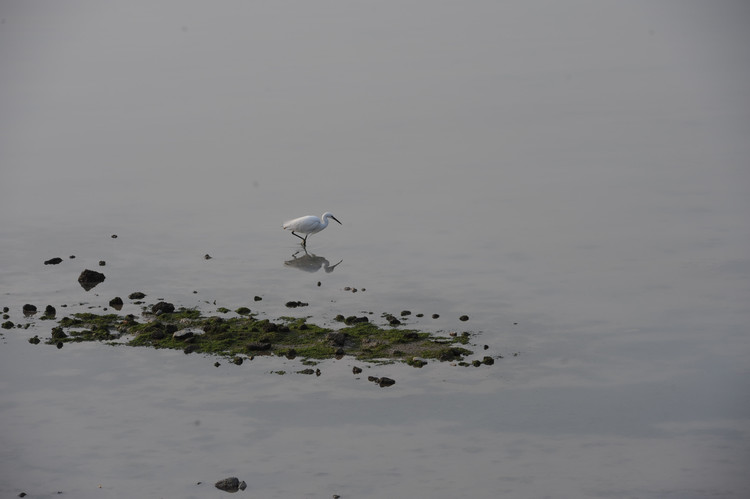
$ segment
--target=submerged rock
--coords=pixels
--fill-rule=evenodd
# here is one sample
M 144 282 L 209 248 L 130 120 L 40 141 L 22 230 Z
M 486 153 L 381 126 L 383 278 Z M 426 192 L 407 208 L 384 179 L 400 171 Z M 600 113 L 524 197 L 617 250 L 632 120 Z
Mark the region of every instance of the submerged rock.
M 123 306 L 123 301 L 120 297 L 116 297 L 109 301 L 109 305 L 113 308 L 117 310 L 121 310 Z
M 151 312 L 156 315 L 160 315 L 166 313 L 173 313 L 175 309 L 174 305 L 171 303 L 161 301 L 153 305 L 151 309 Z
M 55 318 L 56 314 L 56 308 L 51 305 L 47 305 L 45 308 L 44 317 L 51 319 Z
M 56 257 L 45 261 L 44 264 L 47 265 L 56 265 L 62 262 L 63 261 L 62 258 L 58 257 Z
M 86 269 L 79 275 L 78 281 L 83 288 L 87 291 L 91 290 L 93 288 L 105 280 L 105 275 L 99 272 Z
M 233 493 L 246 488 L 246 485 L 244 481 L 240 482 L 240 480 L 236 477 L 230 477 L 220 480 L 215 483 L 215 487 L 223 491 Z
M 24 304 L 22 309 L 23 311 L 24 316 L 30 316 L 36 313 L 38 308 L 34 305 L 30 304 Z
M 132 300 L 138 300 L 142 299 L 146 297 L 146 294 L 145 294 L 141 292 L 134 292 L 129 295 L 128 298 Z

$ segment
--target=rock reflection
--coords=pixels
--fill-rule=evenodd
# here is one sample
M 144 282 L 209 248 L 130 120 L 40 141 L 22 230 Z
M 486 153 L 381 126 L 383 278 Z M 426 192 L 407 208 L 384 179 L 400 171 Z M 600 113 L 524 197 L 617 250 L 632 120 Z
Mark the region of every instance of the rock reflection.
M 313 273 L 323 268 L 326 273 L 331 273 L 343 260 L 340 261 L 333 265 L 330 264 L 329 260 L 323 257 L 308 253 L 306 249 L 296 251 L 292 256 L 292 259 L 284 262 L 284 265 L 289 267 L 296 268 L 303 271 Z M 300 257 L 296 256 L 304 250 L 304 255 Z

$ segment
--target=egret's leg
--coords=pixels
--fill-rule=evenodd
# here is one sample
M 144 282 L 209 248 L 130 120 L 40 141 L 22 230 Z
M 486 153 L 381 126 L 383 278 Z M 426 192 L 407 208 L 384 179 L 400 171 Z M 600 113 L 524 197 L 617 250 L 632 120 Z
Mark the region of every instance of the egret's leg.
M 306 235 L 304 238 L 301 236 L 297 234 L 293 231 L 292 230 L 292 234 L 297 237 L 301 239 L 303 242 L 303 247 L 306 243 Z

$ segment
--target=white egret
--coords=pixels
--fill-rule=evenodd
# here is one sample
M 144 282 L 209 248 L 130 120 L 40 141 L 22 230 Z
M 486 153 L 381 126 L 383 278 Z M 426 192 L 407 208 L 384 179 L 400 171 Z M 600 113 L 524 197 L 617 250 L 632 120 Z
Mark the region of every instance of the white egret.
M 320 218 L 315 216 L 304 216 L 286 222 L 281 226 L 286 230 L 291 230 L 293 235 L 301 239 L 303 247 L 306 247 L 306 241 L 308 236 L 321 231 L 328 226 L 328 219 L 331 218 L 341 225 L 341 223 L 331 212 L 325 212 Z M 306 234 L 305 237 L 300 236 L 297 232 L 304 234 Z

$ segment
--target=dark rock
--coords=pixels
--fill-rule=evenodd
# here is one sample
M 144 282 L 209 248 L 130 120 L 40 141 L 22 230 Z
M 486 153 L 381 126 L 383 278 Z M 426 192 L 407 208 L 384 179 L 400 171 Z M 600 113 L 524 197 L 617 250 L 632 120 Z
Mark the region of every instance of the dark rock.
M 116 297 L 109 301 L 109 305 L 113 308 L 117 310 L 121 310 L 123 306 L 123 301 L 120 297 Z
M 344 322 L 346 319 L 342 314 L 338 314 L 334 319 L 335 321 L 340 322 Z
M 141 292 L 134 292 L 129 295 L 128 298 L 132 300 L 138 300 L 142 299 L 146 297 L 146 294 L 145 294 Z
M 199 349 L 198 345 L 192 344 L 188 344 L 183 350 L 183 351 L 185 354 L 189 354 L 194 352 Z
M 76 257 L 75 255 L 71 255 L 70 254 L 69 259 L 75 259 Z
M 356 366 L 355 365 L 352 369 L 352 372 L 355 374 L 360 374 L 362 371 L 362 369 Z
M 44 264 L 47 265 L 56 265 L 62 262 L 63 261 L 62 258 L 56 257 L 45 261 Z
M 232 359 L 233 364 L 238 365 L 238 366 L 243 364 L 243 358 L 238 356 L 237 356 Z
M 485 356 L 482 361 L 483 364 L 488 365 L 493 365 L 495 361 L 494 360 L 493 358 L 489 356 Z
M 107 263 L 103 260 L 102 260 L 98 262 L 99 266 L 105 266 L 106 264 Z
M 217 367 L 221 367 L 219 366 L 221 365 L 218 361 L 214 363 L 214 366 Z
M 485 344 L 483 347 L 484 351 L 485 350 L 489 349 L 489 346 Z
M 287 359 L 292 360 L 296 358 L 297 354 L 296 350 L 294 348 L 290 348 L 285 355 Z
M 251 311 L 249 308 L 245 307 L 239 307 L 235 312 L 240 315 L 248 315 L 252 312 Z
M 312 368 L 309 368 L 299 371 L 296 372 L 300 374 L 311 375 L 315 374 L 315 370 L 312 369 Z
M 404 332 L 402 336 L 406 340 L 411 341 L 418 340 L 419 336 L 417 332 L 413 331 L 407 331 L 409 332 Z
M 4 329 L 11 329 L 15 326 L 13 322 L 11 321 L 5 321 L 7 322 L 3 322 L 1 326 Z
M 39 344 L 41 340 L 40 339 L 39 337 L 35 335 L 34 337 L 28 339 L 29 343 L 34 344 Z
M 47 318 L 50 319 L 55 318 L 56 314 L 56 308 L 50 305 L 45 306 L 45 310 L 43 318 Z
M 25 304 L 22 309 L 23 311 L 24 316 L 30 316 L 36 313 L 38 308 L 34 305 L 30 304 Z
M 482 362 L 478 360 L 474 360 L 473 359 L 472 364 L 474 367 L 478 367 L 481 366 Z
M 184 329 L 174 332 L 172 336 L 174 340 L 180 341 L 184 341 L 194 336 L 194 332 L 192 330 L 188 329 Z
M 411 311 L 407 310 L 403 310 L 400 314 L 402 316 L 407 316 L 411 315 Z
M 440 317 L 439 314 L 432 314 L 432 318 L 435 319 L 439 318 Z
M 261 301 L 262 299 L 262 297 L 256 295 L 255 297 L 254 295 L 254 301 Z
M 213 258 L 208 254 L 205 254 L 204 257 L 205 260 L 209 260 Z
M 395 380 L 392 379 L 387 377 L 382 377 L 378 379 L 378 384 L 380 387 L 384 387 L 391 386 L 395 384 Z
M 230 477 L 220 480 L 215 483 L 215 487 L 223 491 L 232 493 L 237 492 L 240 488 L 240 480 L 236 477 Z
M 461 348 L 455 347 L 442 351 L 438 356 L 438 360 L 445 362 L 447 361 L 460 360 L 463 358 L 464 351 Z
M 104 274 L 94 271 L 87 269 L 80 274 L 78 280 L 79 284 L 87 291 L 91 290 L 91 289 L 99 284 L 105 280 Z
M 175 309 L 174 305 L 170 303 L 161 301 L 153 305 L 151 309 L 151 312 L 156 315 L 159 315 L 167 313 L 173 313 Z
M 113 234 L 112 233 L 111 238 L 115 239 L 119 237 L 118 236 L 117 234 Z
M 459 317 L 459 320 L 464 321 L 468 321 L 469 319 L 468 315 L 463 315 Z
M 63 347 L 63 342 L 57 342 L 56 345 L 57 349 L 62 349 Z
M 290 301 L 285 304 L 287 308 L 292 308 L 303 307 L 307 306 L 310 304 L 304 302 L 298 301 Z

